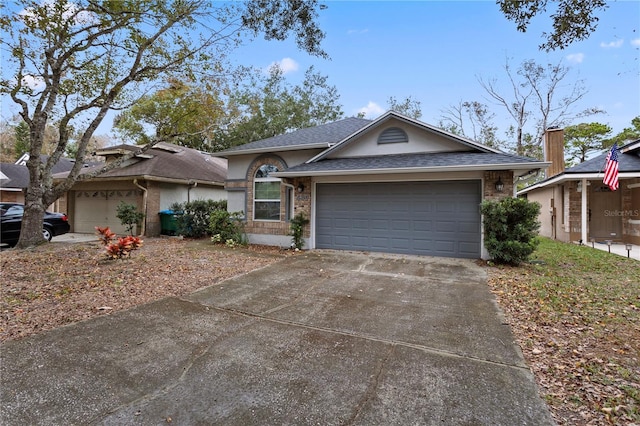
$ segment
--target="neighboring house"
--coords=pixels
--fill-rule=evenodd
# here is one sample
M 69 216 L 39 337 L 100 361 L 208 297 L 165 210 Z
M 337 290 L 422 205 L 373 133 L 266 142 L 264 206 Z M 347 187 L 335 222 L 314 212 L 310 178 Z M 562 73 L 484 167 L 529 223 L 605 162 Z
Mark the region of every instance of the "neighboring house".
M 607 153 L 601 155 L 570 168 L 564 170 L 563 141 L 563 131 L 559 129 L 551 129 L 545 133 L 545 146 L 551 154 L 548 158 L 552 163 L 546 179 L 522 190 L 518 194 L 541 204 L 540 222 L 541 226 L 541 235 L 567 242 L 580 241 L 587 243 L 591 241 L 604 242 L 608 240 L 623 243 L 640 244 L 640 139 L 619 148 L 619 189 L 612 191 L 603 183 L 604 169 Z
M 95 226 L 108 226 L 118 234 L 126 234 L 126 229 L 117 217 L 117 206 L 122 202 L 135 205 L 139 211 L 145 213 L 145 220 L 141 227 L 136 230 L 137 234 L 149 236 L 158 236 L 161 232 L 161 223 L 159 212 L 168 209 L 173 203 L 211 199 L 216 200 L 227 199 L 224 186 L 227 170 L 226 161 L 196 150 L 167 143 L 159 143 L 143 154 L 133 157 L 122 166 L 90 179 L 76 182 L 64 198 L 71 227 L 71 232 L 86 233 L 95 233 Z M 107 163 L 129 153 L 139 150 L 141 146 L 119 145 L 98 150 L 96 155 L 105 157 Z M 56 179 L 63 179 L 68 173 L 54 175 Z M 94 167 L 83 169 L 82 173 L 90 173 Z
M 29 154 L 25 153 L 14 163 L 1 163 L 0 168 L 0 201 L 9 202 L 24 203 L 25 198 L 24 195 L 30 181 L 29 172 L 25 164 L 29 158 Z M 74 166 L 74 161 L 68 158 L 63 157 L 52 167 L 52 173 L 68 172 Z M 66 212 L 60 209 L 60 205 L 57 200 L 53 205 L 48 207 L 49 211 Z M 40 157 L 42 162 L 46 162 L 49 156 L 43 155 Z
M 2 174 L 0 177 L 0 201 L 9 202 L 24 203 L 24 190 L 28 187 L 29 179 L 29 173 L 26 166 L 9 163 L 0 163 L 0 171 Z
M 304 213 L 311 223 L 305 229 L 306 247 L 349 250 L 372 251 L 469 258 L 488 257 L 483 241 L 479 204 L 484 200 L 514 195 L 515 179 L 548 165 L 543 162 L 507 154 L 391 111 L 372 121 L 358 118 L 347 118 L 336 122 L 300 130 L 236 147 L 215 154 L 228 159 L 228 176 L 225 187 L 228 192 L 228 210 L 245 212 L 245 229 L 251 243 L 287 246 L 291 243 L 289 220 L 296 214 Z

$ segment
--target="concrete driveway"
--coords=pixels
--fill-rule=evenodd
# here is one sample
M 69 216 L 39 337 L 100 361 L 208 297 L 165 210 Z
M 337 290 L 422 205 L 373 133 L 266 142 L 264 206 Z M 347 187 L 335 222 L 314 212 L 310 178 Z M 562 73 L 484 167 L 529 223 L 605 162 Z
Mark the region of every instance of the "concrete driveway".
M 320 251 L 301 253 L 263 269 L 198 291 L 186 298 L 169 298 L 126 311 L 65 327 L 0 346 L 1 400 L 0 423 L 11 425 L 39 424 L 250 425 L 541 425 L 554 424 L 543 401 L 537 396 L 536 386 L 487 287 L 485 271 L 469 260 Z

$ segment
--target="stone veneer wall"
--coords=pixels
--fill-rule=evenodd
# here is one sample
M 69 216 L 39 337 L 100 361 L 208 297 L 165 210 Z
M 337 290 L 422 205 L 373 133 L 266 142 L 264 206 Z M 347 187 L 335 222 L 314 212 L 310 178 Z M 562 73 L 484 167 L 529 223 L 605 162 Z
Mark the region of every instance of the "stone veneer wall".
M 486 171 L 484 173 L 484 177 L 483 200 L 497 200 L 514 195 L 514 177 L 512 171 Z M 495 183 L 500 179 L 504 185 L 504 188 L 502 192 L 497 192 L 495 188 Z
M 640 178 L 620 180 L 620 189 L 622 192 L 622 210 L 627 213 L 624 214 L 622 222 L 622 231 L 624 242 L 640 245 Z
M 154 237 L 160 236 L 161 232 L 161 225 L 159 213 L 160 209 L 161 190 L 159 182 L 149 181 L 137 183 L 140 185 L 147 188 L 147 206 L 145 214 L 145 236 Z M 141 212 L 143 208 L 143 201 L 141 196 L 138 202 L 138 208 Z M 138 232 L 142 231 L 138 228 Z
M 283 160 L 276 156 L 270 155 L 257 158 L 251 165 L 247 171 L 245 188 L 247 196 L 247 206 L 245 231 L 250 234 L 280 235 L 284 236 L 288 235 L 290 226 L 288 222 L 284 220 L 278 221 L 253 221 L 254 180 L 257 170 L 262 166 L 266 164 L 275 166 L 280 170 L 286 169 L 286 165 Z M 286 202 L 285 204 L 287 186 L 281 184 L 280 193 L 281 204 L 280 207 L 280 214 L 281 218 L 286 218 Z M 234 188 L 241 187 L 235 183 Z
M 578 185 L 578 181 L 570 181 L 565 184 L 565 193 L 569 194 L 569 225 L 568 229 L 569 233 L 569 241 L 579 241 L 582 237 L 582 193 L 577 191 Z M 587 204 L 588 206 L 589 195 L 589 191 L 587 191 Z M 587 230 L 587 236 L 589 233 L 588 228 Z

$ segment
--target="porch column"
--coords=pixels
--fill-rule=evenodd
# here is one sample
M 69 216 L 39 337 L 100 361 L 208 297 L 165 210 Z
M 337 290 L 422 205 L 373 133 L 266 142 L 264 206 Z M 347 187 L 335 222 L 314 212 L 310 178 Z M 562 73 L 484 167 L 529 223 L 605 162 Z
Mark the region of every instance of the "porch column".
M 588 193 L 587 179 L 583 178 L 581 182 L 582 189 L 581 196 L 581 237 L 583 244 L 587 244 L 588 242 L 587 236 L 588 220 L 587 191 Z

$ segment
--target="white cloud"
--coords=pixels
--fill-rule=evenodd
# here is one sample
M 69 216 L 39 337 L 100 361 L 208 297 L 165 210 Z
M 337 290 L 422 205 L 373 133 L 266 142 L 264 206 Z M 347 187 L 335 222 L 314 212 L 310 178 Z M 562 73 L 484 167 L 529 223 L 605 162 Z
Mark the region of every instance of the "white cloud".
M 62 6 L 62 18 L 65 20 L 74 19 L 74 24 L 89 24 L 96 21 L 91 13 L 80 9 L 77 5 L 71 2 L 68 2 Z M 39 5 L 45 8 L 49 15 L 54 15 L 55 13 L 56 2 L 53 0 L 43 0 Z M 27 21 L 33 19 L 37 19 L 37 17 L 33 7 L 28 7 L 19 13 L 20 16 Z M 51 24 L 55 26 L 55 23 Z
M 30 75 L 25 75 L 22 79 L 22 85 L 28 87 L 33 90 L 38 90 L 44 88 L 45 84 L 41 77 L 37 77 Z
M 297 71 L 299 69 L 299 65 L 294 59 L 286 57 L 279 61 L 276 61 L 272 63 L 267 67 L 267 71 L 273 67 L 277 66 L 282 70 L 283 74 L 286 74 Z
M 570 63 L 578 64 L 583 62 L 585 55 L 582 53 L 577 53 L 573 54 L 568 54 L 566 58 Z
M 640 38 L 636 39 L 634 39 L 630 41 L 630 43 L 631 45 L 636 47 L 640 47 Z
M 364 34 L 368 32 L 370 30 L 366 29 L 356 30 L 357 29 L 352 29 L 347 31 L 347 35 L 358 34 Z
M 605 48 L 617 48 L 621 47 L 624 41 L 623 39 L 619 39 L 608 43 L 602 42 L 600 43 L 600 47 Z
M 367 118 L 375 118 L 379 116 L 386 111 L 382 107 L 376 103 L 370 100 L 366 106 L 359 109 L 357 110 L 358 114 L 363 113 L 366 119 Z

